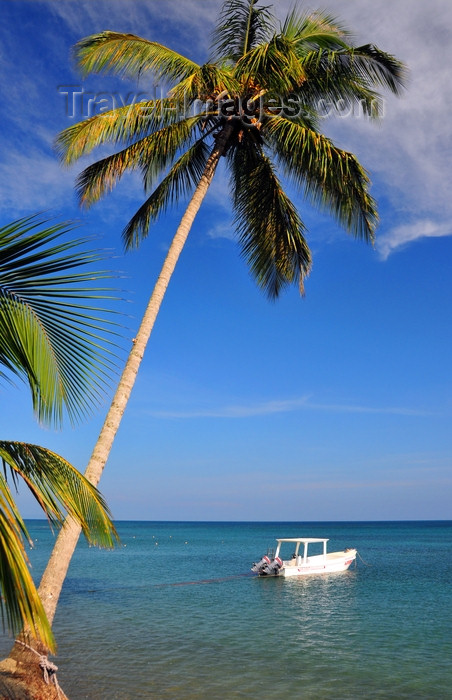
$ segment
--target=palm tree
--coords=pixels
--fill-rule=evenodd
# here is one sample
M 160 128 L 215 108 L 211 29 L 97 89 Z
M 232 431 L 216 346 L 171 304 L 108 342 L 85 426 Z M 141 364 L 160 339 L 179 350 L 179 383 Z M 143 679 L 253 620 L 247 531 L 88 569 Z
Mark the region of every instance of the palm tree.
M 266 7 L 258 7 L 255 0 L 226 0 L 213 39 L 211 58 L 203 66 L 160 44 L 132 35 L 107 31 L 83 39 L 75 46 L 75 57 L 82 74 L 109 73 L 135 79 L 146 73 L 172 86 L 166 98 L 129 105 L 98 114 L 62 131 L 56 143 L 64 163 L 68 165 L 105 143 L 119 150 L 87 167 L 78 178 L 77 188 L 81 203 L 87 207 L 110 191 L 128 169 L 141 171 L 147 198 L 123 231 L 126 249 L 136 246 L 147 236 L 151 224 L 182 196 L 192 194 L 157 281 L 85 475 L 92 483 L 97 484 L 107 459 L 168 283 L 200 206 L 210 186 L 220 159 L 224 157 L 230 176 L 235 229 L 244 256 L 259 286 L 272 298 L 276 298 L 284 287 L 296 282 L 301 291 L 312 262 L 301 215 L 284 190 L 279 173 L 293 181 L 307 200 L 333 215 L 349 233 L 366 241 L 373 241 L 377 220 L 376 204 L 369 193 L 369 177 L 354 155 L 335 146 L 319 129 L 322 106 L 357 105 L 368 118 L 377 118 L 381 110 L 379 88 L 398 93 L 403 85 L 403 64 L 372 45 L 354 46 L 347 31 L 331 16 L 320 13 L 306 15 L 294 11 L 279 25 Z M 63 528 L 39 588 L 49 620 L 53 618 L 58 597 L 80 530 L 70 519 Z
M 24 379 L 30 387 L 35 415 L 41 423 L 60 425 L 65 410 L 73 421 L 91 409 L 101 398 L 113 357 L 107 341 L 115 326 L 102 319 L 101 309 L 93 308 L 93 300 L 111 296 L 107 288 L 97 288 L 89 281 L 96 277 L 92 269 L 82 270 L 100 257 L 83 249 L 82 240 L 57 241 L 72 228 L 65 223 L 43 227 L 44 221 L 35 215 L 0 228 L 0 379 L 11 382 L 14 376 Z M 24 627 L 50 650 L 56 649 L 51 629 L 29 571 L 25 542 L 32 543 L 14 500 L 11 487 L 17 487 L 20 476 L 35 497 L 52 525 L 59 527 L 68 513 L 76 520 L 90 543 L 111 547 L 117 536 L 106 505 L 96 488 L 62 457 L 43 447 L 21 442 L 0 440 L 0 463 L 4 470 L 0 477 L 0 605 L 2 616 L 10 631 L 17 633 Z M 100 272 L 97 279 L 106 278 L 106 273 Z

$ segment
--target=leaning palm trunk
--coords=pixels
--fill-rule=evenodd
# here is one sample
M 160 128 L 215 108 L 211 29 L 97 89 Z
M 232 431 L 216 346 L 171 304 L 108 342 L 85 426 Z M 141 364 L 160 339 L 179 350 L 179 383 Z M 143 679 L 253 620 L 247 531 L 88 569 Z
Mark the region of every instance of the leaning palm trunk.
M 210 185 L 220 158 L 224 152 L 228 140 L 233 130 L 232 124 L 228 123 L 222 130 L 218 136 L 203 173 L 176 232 L 147 307 L 106 418 L 85 473 L 86 478 L 93 484 L 97 486 L 106 463 L 139 370 L 140 365 L 166 290 L 189 233 L 192 224 Z M 73 518 L 68 517 L 59 534 L 49 561 L 40 583 L 39 592 L 49 623 L 52 624 L 61 590 L 66 576 L 69 565 L 82 529 Z M 25 665 L 36 665 L 40 658 L 24 645 L 23 638 L 16 641 L 10 656 L 21 668 L 21 674 L 25 673 Z M 53 689 L 43 683 L 43 697 L 54 698 Z M 47 651 L 39 647 L 39 653 Z M 31 645 L 35 646 L 29 639 Z
M 109 410 L 85 473 L 86 478 L 94 485 L 98 484 L 106 463 L 138 373 L 143 356 L 168 285 L 191 228 L 192 224 L 210 185 L 220 158 L 224 151 L 229 137 L 233 129 L 232 124 L 227 124 L 219 134 L 203 173 L 176 232 L 146 309 Z M 81 531 L 80 527 L 71 517 L 67 519 L 58 537 L 50 559 L 42 578 L 39 591 L 48 620 L 52 624 L 62 586 Z

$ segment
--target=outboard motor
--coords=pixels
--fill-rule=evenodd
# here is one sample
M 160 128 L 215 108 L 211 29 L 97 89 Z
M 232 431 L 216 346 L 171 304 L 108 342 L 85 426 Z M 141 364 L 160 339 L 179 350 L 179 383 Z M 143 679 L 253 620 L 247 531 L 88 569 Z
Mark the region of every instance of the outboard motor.
M 277 575 L 279 571 L 282 567 L 283 566 L 283 562 L 279 557 L 275 557 L 272 562 L 267 565 L 263 568 L 261 573 L 265 574 L 266 575 Z
M 255 573 L 260 573 L 262 569 L 266 566 L 270 565 L 271 561 L 269 557 L 266 555 L 264 555 L 259 562 L 253 564 L 251 571 Z

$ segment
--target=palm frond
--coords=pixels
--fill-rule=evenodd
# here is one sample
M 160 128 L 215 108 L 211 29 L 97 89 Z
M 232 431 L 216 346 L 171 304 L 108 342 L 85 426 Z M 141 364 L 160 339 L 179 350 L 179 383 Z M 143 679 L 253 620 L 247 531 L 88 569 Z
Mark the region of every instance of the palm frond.
M 58 526 L 62 524 L 67 512 L 79 523 L 88 541 L 96 546 L 111 548 L 118 539 L 107 504 L 97 489 L 65 459 L 53 452 L 40 446 L 21 442 L 1 440 L 0 445 L 0 458 L 5 475 L 8 470 L 14 481 L 20 476 L 25 482 L 53 525 Z
M 328 13 L 319 11 L 309 14 L 301 12 L 295 7 L 286 17 L 284 22 L 281 27 L 281 34 L 296 44 L 298 51 L 300 55 L 314 48 L 317 49 L 336 50 L 340 48 L 348 48 L 348 42 L 351 36 L 349 30 L 333 16 Z
M 40 446 L 12 441 L 0 441 L 0 461 L 3 471 L 0 475 L 0 607 L 4 624 L 12 633 L 17 633 L 26 625 L 51 651 L 55 651 L 53 636 L 29 569 L 24 540 L 30 541 L 29 535 L 12 496 L 8 483 L 8 475 L 16 489 L 19 476 L 23 479 L 53 525 L 61 526 L 67 512 L 79 522 L 89 543 L 111 548 L 118 537 L 105 501 L 96 488 L 62 457 Z
M 131 34 L 108 31 L 100 33 L 86 37 L 77 43 L 74 49 L 74 53 L 78 68 L 84 76 L 93 73 L 107 73 L 119 75 L 123 77 L 139 78 L 143 73 L 150 72 L 157 81 L 163 79 L 167 82 L 177 82 L 185 78 L 198 68 L 198 64 L 186 58 L 180 54 L 162 45 Z
M 321 104 L 327 104 L 330 111 L 340 110 L 357 104 L 365 116 L 377 117 L 381 114 L 382 99 L 377 89 L 382 86 L 397 94 L 402 90 L 405 78 L 405 66 L 389 55 L 370 48 L 365 50 L 361 47 L 329 51 L 313 49 L 300 58 L 308 79 L 300 86 L 298 93 L 301 103 L 313 106 L 322 111 Z
M 165 98 L 160 100 L 134 103 L 99 114 L 77 123 L 62 131 L 58 136 L 55 143 L 55 147 L 63 163 L 69 165 L 82 156 L 90 153 L 95 148 L 105 143 L 114 143 L 129 144 L 137 139 L 142 138 L 155 131 L 180 120 L 182 107 L 175 99 Z
M 333 143 L 323 135 L 308 129 L 297 121 L 274 116 L 266 122 L 263 131 L 287 175 L 303 188 L 305 196 L 315 205 L 331 213 L 346 230 L 367 241 L 373 241 L 378 218 L 375 203 L 369 192 L 369 177 L 354 155 L 335 147 Z
M 99 285 L 110 276 L 106 271 L 93 272 L 91 265 L 101 259 L 99 252 L 85 250 L 86 239 L 55 241 L 73 229 L 73 225 L 66 223 L 45 226 L 46 221 L 34 215 L 0 228 L 0 364 L 28 382 L 32 392 L 33 407 L 40 421 L 60 423 L 65 409 L 73 422 L 88 413 L 102 400 L 114 369 L 114 350 L 115 323 L 107 317 L 107 309 L 97 307 L 100 301 L 112 300 L 111 288 Z
M 274 20 L 272 15 L 269 11 L 269 7 L 256 7 L 257 0 L 226 0 L 223 5 L 216 28 L 213 32 L 211 46 L 214 55 L 218 60 L 229 61 L 235 63 L 251 49 L 257 45 L 268 40 L 274 28 Z
M 342 60 L 344 65 L 348 59 L 351 68 L 362 82 L 367 85 L 387 89 L 397 95 L 401 93 L 405 85 L 407 74 L 407 69 L 404 63 L 400 61 L 390 54 L 382 51 L 371 44 L 367 44 L 359 47 L 353 48 L 343 55 Z
M 233 202 L 235 213 L 234 223 L 238 233 L 243 253 L 259 286 L 263 288 L 270 298 L 276 298 L 284 286 L 297 282 L 302 294 L 305 279 L 309 272 L 311 264 L 311 255 L 304 235 L 305 229 L 295 207 L 284 192 L 270 161 L 257 146 L 246 140 L 243 145 L 236 146 L 228 156 L 231 169 Z
M 306 54 L 301 61 L 306 75 L 306 79 L 299 88 L 292 91 L 291 98 L 296 106 L 297 111 L 296 116 L 316 113 L 318 118 L 335 114 L 349 113 L 352 109 L 357 109 L 358 113 L 368 117 L 377 118 L 381 114 L 383 102 L 378 92 L 370 88 L 357 78 L 356 74 L 344 69 L 342 62 L 337 52 L 320 51 L 316 49 Z
M 153 181 L 169 164 L 178 150 L 184 147 L 191 138 L 193 130 L 204 117 L 202 114 L 180 121 L 160 129 L 120 151 L 96 162 L 87 167 L 77 178 L 76 187 L 80 203 L 85 206 L 90 206 L 113 188 L 127 170 L 139 169 L 143 172 L 145 189 L 149 189 Z
M 321 77 L 322 73 L 330 73 L 330 81 L 343 80 L 355 81 L 369 89 L 380 87 L 387 89 L 398 95 L 404 85 L 406 77 L 406 66 L 393 56 L 370 44 L 355 47 L 351 39 L 351 32 L 334 17 L 328 13 L 316 12 L 310 15 L 300 14 L 295 8 L 288 16 L 282 30 L 283 37 L 290 38 L 296 47 L 296 52 L 310 77 Z M 313 70 L 309 72 L 309 65 Z
M 235 75 L 243 81 L 251 82 L 262 89 L 273 92 L 279 95 L 283 95 L 299 88 L 306 79 L 305 71 L 295 51 L 294 43 L 281 35 L 273 37 L 269 42 L 260 44 L 246 53 L 237 63 L 235 67 Z
M 231 72 L 231 70 L 212 63 L 207 63 L 198 67 L 198 69 L 182 80 L 169 91 L 169 96 L 179 104 L 184 104 L 187 108 L 196 100 L 206 101 L 209 100 L 214 100 L 216 96 L 225 91 L 230 94 L 235 94 L 240 89 L 240 85 Z
M 205 117 L 202 113 L 185 119 L 177 123 L 164 128 L 156 132 L 151 136 L 147 138 L 143 145 L 141 161 L 144 187 L 147 192 L 152 188 L 156 178 L 160 177 L 163 170 L 168 167 L 180 151 L 193 143 L 194 133 L 195 129 L 205 122 Z
M 209 154 L 209 149 L 204 140 L 200 139 L 183 154 L 174 164 L 167 175 L 153 192 L 128 223 L 123 232 L 123 238 L 126 249 L 136 247 L 148 234 L 149 228 L 167 208 L 181 197 L 187 195 L 196 185 L 203 173 Z
M 51 629 L 44 611 L 41 601 L 30 573 L 23 538 L 29 539 L 26 528 L 19 513 L 4 476 L 0 473 L 0 608 L 4 630 L 6 627 L 11 633 L 16 634 L 22 630 L 25 624 L 35 636 L 39 638 L 51 652 L 55 652 L 55 644 Z
M 363 113 L 367 116 L 378 117 L 381 111 L 382 100 L 376 88 L 384 87 L 399 95 L 405 80 L 405 66 L 392 56 L 371 45 L 355 47 L 351 40 L 351 33 L 331 15 L 319 12 L 309 15 L 301 14 L 295 9 L 289 14 L 281 30 L 282 36 L 289 40 L 305 72 L 306 79 L 300 86 L 298 94 L 304 104 L 314 106 L 322 111 L 322 105 L 328 104 L 328 111 L 347 108 L 358 102 Z
M 141 161 L 141 147 L 144 139 L 141 140 L 125 148 L 120 151 L 100 160 L 96 161 L 83 170 L 77 177 L 76 182 L 76 190 L 80 205 L 88 207 L 99 200 L 104 195 L 112 191 L 115 186 L 127 170 L 134 170 L 140 167 Z

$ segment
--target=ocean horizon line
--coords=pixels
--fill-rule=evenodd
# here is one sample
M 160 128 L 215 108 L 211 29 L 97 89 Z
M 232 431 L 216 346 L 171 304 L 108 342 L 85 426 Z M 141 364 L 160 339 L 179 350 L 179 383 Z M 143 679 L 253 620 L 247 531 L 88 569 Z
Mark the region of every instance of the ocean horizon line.
M 148 520 L 127 518 L 121 519 L 113 519 L 113 523 L 135 523 L 188 524 L 257 524 L 261 525 L 270 524 L 322 524 L 326 523 L 337 524 L 352 524 L 356 525 L 363 524 L 374 524 L 413 523 L 452 523 L 452 519 L 381 519 L 359 520 L 327 520 L 323 519 L 317 520 L 295 520 L 291 519 L 285 520 L 278 519 L 274 520 L 256 520 L 252 519 L 246 520 L 242 519 L 236 520 L 227 520 L 223 519 L 219 520 L 175 519 L 152 519 Z M 24 517 L 25 522 L 48 522 L 46 518 Z

